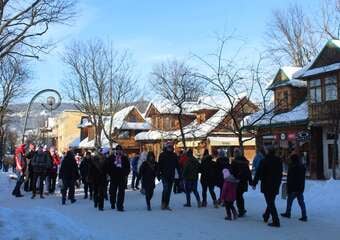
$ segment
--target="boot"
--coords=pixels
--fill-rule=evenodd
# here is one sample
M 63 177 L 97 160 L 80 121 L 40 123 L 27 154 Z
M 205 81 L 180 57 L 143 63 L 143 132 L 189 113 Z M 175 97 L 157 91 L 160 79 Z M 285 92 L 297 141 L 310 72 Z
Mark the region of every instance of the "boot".
M 62 205 L 65 205 L 66 203 L 66 199 L 63 198 L 62 201 Z
M 40 195 L 40 198 L 42 199 L 46 198 L 42 195 Z
M 36 195 L 34 193 L 31 197 L 31 199 L 34 199 Z
M 238 215 L 236 209 L 232 209 L 233 220 L 234 219 L 235 221 L 238 217 Z
M 288 218 L 292 217 L 291 216 L 291 214 L 286 212 L 287 213 L 283 213 L 279 214 L 283 217 Z
M 76 199 L 72 199 L 70 200 L 72 204 L 76 202 Z
M 239 217 L 244 217 L 247 211 L 245 210 L 239 210 L 238 218 Z
M 214 204 L 214 208 L 219 208 L 219 205 L 217 201 L 215 200 L 213 204 Z
M 149 204 L 147 207 L 148 212 L 149 211 L 151 211 L 151 206 Z
M 303 222 L 307 222 L 308 221 L 307 216 L 305 216 L 298 219 Z
M 167 209 L 166 208 L 166 204 L 163 202 L 162 201 L 161 208 L 163 210 Z
M 262 216 L 263 218 L 263 220 L 266 224 L 268 222 L 269 218 L 269 216 L 266 216 L 264 213 Z
M 186 207 L 191 207 L 191 204 L 189 203 L 187 203 L 182 206 Z
M 207 202 L 205 201 L 203 201 L 201 205 L 203 207 L 207 207 Z
M 272 222 L 274 223 L 270 223 L 267 225 L 271 227 L 275 227 L 279 228 L 280 227 L 280 223 L 276 223 Z
M 197 207 L 200 208 L 202 207 L 202 205 L 201 201 L 197 201 Z

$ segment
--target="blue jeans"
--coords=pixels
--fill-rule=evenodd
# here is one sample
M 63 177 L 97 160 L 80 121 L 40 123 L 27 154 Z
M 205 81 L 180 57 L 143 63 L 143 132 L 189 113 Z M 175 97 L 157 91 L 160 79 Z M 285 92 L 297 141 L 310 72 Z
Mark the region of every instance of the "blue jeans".
M 191 192 L 193 192 L 196 198 L 197 202 L 200 202 L 200 198 L 199 194 L 197 190 L 197 180 L 185 180 L 185 189 L 187 204 L 190 205 L 191 205 Z
M 12 193 L 12 195 L 18 195 L 22 194 L 20 192 L 20 188 L 24 181 L 24 174 L 20 172 L 18 172 L 17 175 L 17 182 L 15 187 Z
M 171 193 L 171 191 L 173 187 L 173 179 L 167 179 L 163 178 L 162 181 L 163 188 L 162 197 L 162 205 L 163 203 L 165 207 L 168 207 L 169 205 Z
M 297 198 L 298 202 L 299 205 L 301 209 L 302 217 L 306 217 L 307 216 L 306 211 L 306 207 L 305 205 L 303 193 L 298 192 L 288 193 L 287 204 L 287 206 L 286 213 L 289 214 L 291 213 L 291 210 L 294 199 Z

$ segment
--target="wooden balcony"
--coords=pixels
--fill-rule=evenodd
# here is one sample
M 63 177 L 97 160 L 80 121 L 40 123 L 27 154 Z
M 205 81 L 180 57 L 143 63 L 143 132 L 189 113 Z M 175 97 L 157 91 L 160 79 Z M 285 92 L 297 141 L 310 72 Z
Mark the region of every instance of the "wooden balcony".
M 333 101 L 324 103 L 310 104 L 309 107 L 309 117 L 310 121 L 316 122 L 321 121 L 331 121 L 336 119 L 340 119 L 340 102 L 339 100 L 337 101 Z

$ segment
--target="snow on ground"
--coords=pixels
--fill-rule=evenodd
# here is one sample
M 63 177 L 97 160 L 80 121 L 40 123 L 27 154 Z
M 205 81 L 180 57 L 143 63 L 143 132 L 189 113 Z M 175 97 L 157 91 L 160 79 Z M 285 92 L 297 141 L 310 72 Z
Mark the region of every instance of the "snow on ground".
M 157 186 L 153 202 L 153 211 L 149 212 L 146 211 L 144 196 L 137 192 L 127 191 L 125 206 L 126 212 L 121 213 L 110 209 L 109 203 L 105 202 L 105 212 L 100 212 L 93 208 L 93 204 L 88 200 L 82 199 L 82 192 L 77 189 L 77 197 L 78 201 L 74 204 L 61 205 L 60 195 L 47 196 L 45 200 L 37 198 L 31 201 L 29 193 L 25 193 L 25 197 L 17 199 L 13 198 L 10 194 L 15 182 L 9 179 L 7 174 L 0 173 L 0 239 L 12 240 L 61 239 L 103 239 L 107 240 L 112 239 L 156 239 L 201 240 L 224 239 L 237 240 L 241 239 L 264 240 L 268 239 L 287 240 L 340 239 L 340 222 L 337 218 L 340 214 L 340 181 L 308 181 L 305 197 L 310 222 L 304 223 L 297 220 L 301 214 L 295 201 L 291 219 L 281 219 L 282 228 L 276 229 L 270 228 L 263 223 L 261 216 L 265 205 L 262 195 L 259 191 L 250 190 L 245 196 L 248 212 L 246 217 L 232 222 L 224 220 L 224 208 L 215 209 L 210 205 L 206 208 L 197 209 L 194 200 L 191 208 L 184 208 L 185 194 L 172 195 L 171 204 L 172 212 L 160 211 L 161 185 Z M 284 211 L 286 202 L 279 198 L 277 202 L 279 212 Z

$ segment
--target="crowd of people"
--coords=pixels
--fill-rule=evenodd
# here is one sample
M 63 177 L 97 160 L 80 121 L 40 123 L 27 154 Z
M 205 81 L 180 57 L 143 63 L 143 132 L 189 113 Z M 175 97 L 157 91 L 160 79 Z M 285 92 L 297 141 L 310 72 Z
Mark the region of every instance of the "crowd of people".
M 16 171 L 18 176 L 16 185 L 12 193 L 16 197 L 22 197 L 21 189 L 22 183 L 26 192 L 32 191 L 32 200 L 39 194 L 40 198 L 56 192 L 57 178 L 61 189 L 61 202 L 64 206 L 69 199 L 71 204 L 76 202 L 75 189 L 82 184 L 84 189 L 84 199 L 89 198 L 99 211 L 103 211 L 105 199 L 110 203 L 111 209 L 124 212 L 125 191 L 128 187 L 128 176 L 132 170 L 131 190 L 140 190 L 145 196 L 147 210 L 152 211 L 151 203 L 157 179 L 162 182 L 162 191 L 161 210 L 171 211 L 170 205 L 171 193 L 185 193 L 186 201 L 183 207 L 192 207 L 191 194 L 193 193 L 197 203 L 197 207 L 207 207 L 207 191 L 209 191 L 214 208 L 225 207 L 225 220 L 234 220 L 240 217 L 244 217 L 247 213 L 244 196 L 250 185 L 254 190 L 259 181 L 261 182 L 261 191 L 264 195 L 267 206 L 263 215 L 264 222 L 268 222 L 271 216 L 272 222 L 267 225 L 274 227 L 280 227 L 279 216 L 275 204 L 276 197 L 279 193 L 282 179 L 282 163 L 280 158 L 276 156 L 274 147 L 263 148 L 257 154 L 253 162 L 253 175 L 248 162 L 240 149 L 234 149 L 232 158 L 222 150 L 215 150 L 210 154 L 206 149 L 201 159 L 196 159 L 191 148 L 176 155 L 172 142 L 167 142 L 157 161 L 155 155 L 152 151 L 144 151 L 129 158 L 119 144 L 113 152 L 108 149 L 101 149 L 93 153 L 87 152 L 82 156 L 78 153 L 76 154 L 71 150 L 59 156 L 55 148 L 41 145 L 37 147 L 33 144 L 22 145 L 17 148 L 15 154 Z M 280 216 L 290 218 L 292 203 L 297 198 L 302 214 L 300 221 L 307 221 L 306 207 L 304 202 L 305 168 L 301 161 L 298 150 L 294 150 L 290 157 L 287 179 L 287 210 Z M 201 196 L 198 190 L 199 180 L 201 184 Z M 215 186 L 219 190 L 217 196 L 215 192 Z

